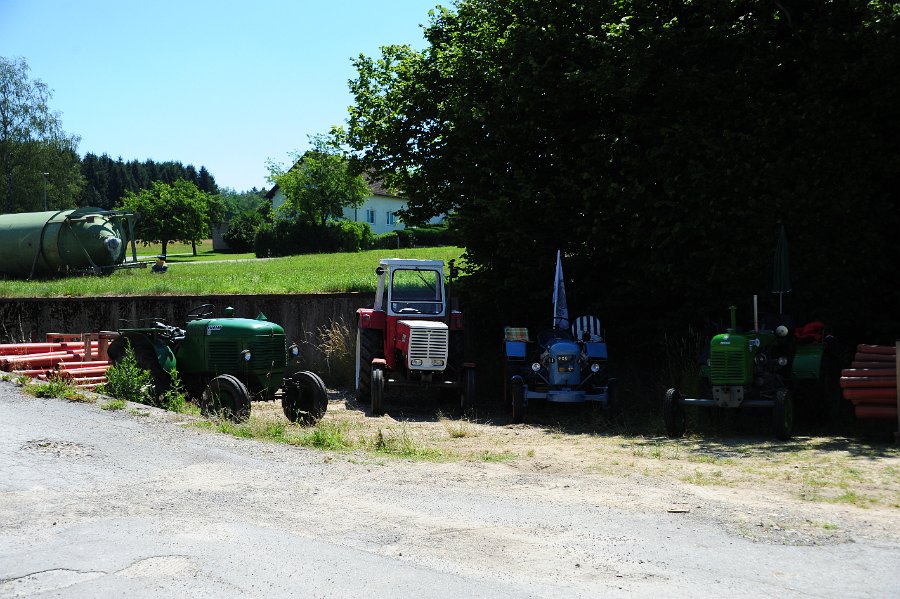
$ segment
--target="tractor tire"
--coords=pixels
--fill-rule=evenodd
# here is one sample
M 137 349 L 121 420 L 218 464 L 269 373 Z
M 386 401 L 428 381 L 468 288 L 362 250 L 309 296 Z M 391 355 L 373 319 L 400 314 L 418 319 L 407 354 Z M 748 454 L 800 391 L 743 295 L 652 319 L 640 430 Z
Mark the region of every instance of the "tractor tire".
M 356 397 L 358 402 L 369 403 L 371 394 L 372 359 L 383 357 L 383 336 L 381 330 L 360 328 L 358 326 L 357 333 L 356 362 L 357 378 Z
M 219 375 L 210 380 L 203 393 L 201 401 L 201 413 L 205 416 L 220 416 L 237 423 L 244 422 L 249 419 L 251 407 L 250 395 L 245 384 L 232 375 Z
M 290 379 L 286 379 L 282 397 L 282 410 L 290 422 L 300 422 L 306 424 L 314 424 L 322 418 L 327 410 L 328 401 L 326 388 L 320 377 L 312 372 L 304 371 L 298 371 Z
M 381 367 L 371 369 L 371 383 L 370 387 L 371 395 L 371 408 L 373 416 L 382 416 L 384 413 L 384 371 Z
M 664 399 L 663 410 L 666 432 L 667 436 L 671 438 L 679 438 L 684 435 L 686 427 L 686 421 L 684 409 L 680 404 L 681 394 L 677 389 L 672 388 L 667 391 Z
M 512 411 L 512 424 L 518 424 L 524 422 L 525 400 L 525 393 L 523 378 L 517 375 L 512 377 L 509 382 L 510 395 Z
M 473 410 L 475 402 L 476 385 L 475 374 L 475 368 L 467 367 L 462 370 L 461 384 L 460 389 L 460 407 L 463 415 L 467 414 Z
M 773 409 L 773 422 L 775 437 L 779 440 L 785 441 L 791 438 L 793 429 L 794 409 L 792 394 L 788 389 L 780 389 L 776 392 Z

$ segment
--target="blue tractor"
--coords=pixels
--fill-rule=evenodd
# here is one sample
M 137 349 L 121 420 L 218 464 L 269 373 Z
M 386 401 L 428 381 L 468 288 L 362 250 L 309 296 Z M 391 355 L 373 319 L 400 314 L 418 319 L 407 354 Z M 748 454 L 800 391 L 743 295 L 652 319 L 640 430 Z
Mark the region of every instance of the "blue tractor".
M 599 319 L 592 316 L 577 317 L 570 327 L 564 319 L 555 319 L 553 328 L 539 332 L 535 343 L 531 340 L 527 328 L 505 327 L 505 349 L 506 361 L 505 400 L 512 408 L 512 423 L 523 423 L 525 411 L 534 400 L 561 403 L 578 403 L 591 402 L 611 413 L 618 409 L 616 379 L 609 377 L 607 345 L 602 335 Z

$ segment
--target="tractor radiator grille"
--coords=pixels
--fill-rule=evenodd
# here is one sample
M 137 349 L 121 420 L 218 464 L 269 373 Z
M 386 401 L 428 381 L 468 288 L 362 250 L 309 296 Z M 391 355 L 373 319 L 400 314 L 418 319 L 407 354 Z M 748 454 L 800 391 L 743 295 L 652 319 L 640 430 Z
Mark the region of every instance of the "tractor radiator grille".
M 270 369 L 273 365 L 277 368 L 283 368 L 286 363 L 286 350 L 283 336 L 279 336 L 252 341 L 248 344 L 248 348 L 251 352 L 252 357 L 250 363 L 251 369 Z
M 408 356 L 409 360 L 421 359 L 423 367 L 431 368 L 431 360 L 436 359 L 443 360 L 443 364 L 439 369 L 443 369 L 448 356 L 448 332 L 446 329 L 424 328 L 411 328 L 410 333 Z
M 237 368 L 239 364 L 239 355 L 241 350 L 239 344 L 235 341 L 226 341 L 211 341 L 208 347 L 208 363 L 213 372 L 234 372 Z
M 745 385 L 751 383 L 751 374 L 749 371 L 749 366 L 750 362 L 741 351 L 714 351 L 711 352 L 710 361 L 710 379 L 713 385 L 719 385 L 727 384 L 734 385 Z

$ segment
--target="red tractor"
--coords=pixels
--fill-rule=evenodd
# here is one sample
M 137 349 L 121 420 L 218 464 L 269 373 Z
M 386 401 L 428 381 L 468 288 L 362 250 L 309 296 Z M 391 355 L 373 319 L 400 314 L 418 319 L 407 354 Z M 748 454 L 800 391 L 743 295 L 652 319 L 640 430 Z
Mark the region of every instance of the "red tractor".
M 475 365 L 464 361 L 463 314 L 450 309 L 443 274 L 444 262 L 434 260 L 382 259 L 375 271 L 378 281 L 374 307 L 358 309 L 357 314 L 356 390 L 359 401 L 371 401 L 372 415 L 382 415 L 384 411 L 384 395 L 390 388 L 421 387 L 458 391 L 460 408 L 465 412 L 472 408 L 475 394 Z M 449 265 L 450 283 L 458 272 L 451 260 Z

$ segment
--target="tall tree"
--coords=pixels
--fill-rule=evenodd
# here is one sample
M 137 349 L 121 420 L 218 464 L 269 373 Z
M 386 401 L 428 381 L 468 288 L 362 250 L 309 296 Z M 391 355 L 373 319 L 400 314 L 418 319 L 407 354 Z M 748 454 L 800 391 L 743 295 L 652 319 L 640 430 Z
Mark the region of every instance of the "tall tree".
M 82 162 L 82 173 L 85 179 L 85 187 L 78 200 L 78 205 L 110 208 L 118 203 L 126 191 L 135 191 L 150 188 L 154 180 L 169 183 L 182 179 L 194 183 L 203 191 L 214 194 L 218 192 L 215 180 L 205 167 L 201 167 L 199 173 L 191 165 L 185 166 L 176 160 L 160 163 L 150 160 L 143 161 L 133 160 L 125 162 L 121 157 L 115 160 L 105 154 L 99 157 L 88 152 Z
M 45 196 L 49 207 L 64 207 L 73 205 L 83 183 L 76 151 L 79 138 L 65 133 L 62 129 L 59 113 L 50 111 L 49 102 L 53 92 L 39 79 L 29 79 L 29 68 L 25 60 L 0 57 L 0 175 L 2 182 L 3 205 L 6 212 L 43 210 Z
M 161 243 L 161 253 L 166 254 L 168 242 L 175 241 L 186 243 L 195 243 L 207 237 L 211 217 L 221 221 L 221 204 L 209 194 L 200 191 L 193 183 L 179 179 L 170 185 L 159 181 L 153 182 L 152 187 L 138 192 L 126 191 L 120 207 L 139 213 L 139 219 L 136 229 L 136 235 L 145 243 Z
M 347 134 L 363 165 L 409 196 L 409 214 L 417 220 L 452 210 L 465 240 L 473 284 L 489 298 L 507 297 L 504 312 L 534 314 L 547 292 L 542 284 L 559 246 L 568 255 L 567 276 L 581 282 L 585 303 L 635 327 L 660 316 L 672 322 L 765 291 L 772 281 L 772 251 L 779 221 L 789 229 L 797 302 L 810 315 L 856 323 L 888 316 L 900 300 L 900 285 L 883 292 L 878 281 L 900 261 L 900 245 L 893 241 L 900 226 L 900 85 L 893 73 L 900 72 L 900 12 L 889 2 L 781 0 L 669 2 L 658 0 L 604 2 L 535 0 L 459 0 L 453 9 L 435 9 L 425 33 L 429 46 L 419 52 L 405 46 L 383 47 L 379 58 L 359 57 Z M 495 301 L 483 307 L 500 311 Z
M 309 224 L 324 226 L 328 218 L 341 218 L 345 207 L 359 207 L 368 195 L 368 188 L 362 176 L 349 171 L 349 160 L 342 154 L 335 136 L 316 135 L 310 138 L 313 148 L 301 155 L 295 153 L 293 166 L 286 170 L 275 164 L 269 164 L 270 174 L 269 179 L 278 185 L 287 200 L 282 207 L 284 215 L 288 213 Z

